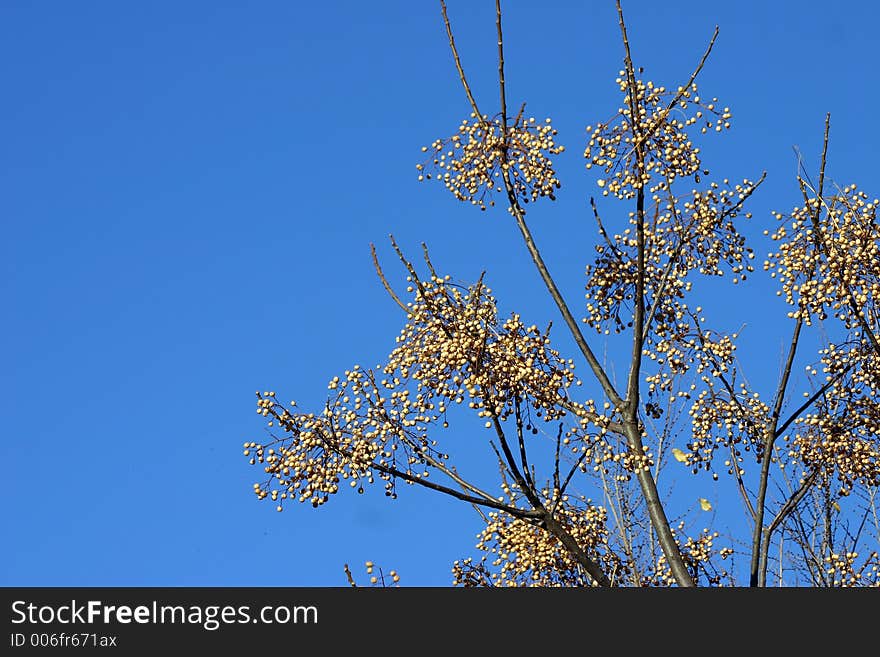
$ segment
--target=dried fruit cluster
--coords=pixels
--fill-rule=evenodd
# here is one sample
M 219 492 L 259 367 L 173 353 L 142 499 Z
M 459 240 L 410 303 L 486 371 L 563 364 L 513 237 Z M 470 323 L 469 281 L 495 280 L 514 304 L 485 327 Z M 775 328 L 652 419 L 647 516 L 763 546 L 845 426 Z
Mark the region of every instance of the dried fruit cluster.
M 519 200 L 526 203 L 545 196 L 553 200 L 557 189 L 561 186 L 551 158 L 564 151 L 564 146 L 554 143 L 557 133 L 548 117 L 543 124 L 532 118 L 524 119 L 520 113 L 511 125 L 505 125 L 501 116 L 491 119 L 487 116 L 478 117 L 474 114 L 460 124 L 456 134 L 446 139 L 435 140 L 430 147 L 424 146 L 421 150 L 430 154 L 430 161 L 417 165 L 419 180 L 436 179 L 441 181 L 457 199 L 471 203 L 484 211 L 487 206 L 494 206 L 493 193 L 505 193 L 505 175 Z
M 373 370 L 355 366 L 329 383 L 331 395 L 322 413 L 301 413 L 278 402 L 274 392 L 257 393 L 257 412 L 269 419 L 269 430 L 282 432 L 267 444 L 245 443 L 245 452 L 252 464 L 261 463 L 269 479 L 253 486 L 259 499 L 271 498 L 281 511 L 285 500 L 294 500 L 320 506 L 345 483 L 362 492 L 364 484 L 373 484 L 376 477 L 385 481 L 386 494 L 394 498 L 397 478 L 417 479 L 430 477 L 429 468 L 441 468 L 448 457 L 427 434 L 430 424 L 447 426 L 446 413 L 451 404 L 468 404 L 490 429 L 516 412 L 522 422 L 553 421 L 566 416 L 565 405 L 578 414 L 591 412 L 583 405 L 569 402 L 566 391 L 574 381 L 573 364 L 565 362 L 550 345 L 549 331 L 525 325 L 517 314 L 501 321 L 491 291 L 480 281 L 466 289 L 438 276 L 423 281 L 412 274 L 410 290 L 416 299 L 408 305 L 408 319 L 386 364 Z
M 836 587 L 846 587 L 865 586 L 880 587 L 880 555 L 876 551 L 871 553 L 859 565 L 857 561 L 859 556 L 858 552 L 852 551 L 841 553 L 834 552 L 824 558 L 824 574 L 829 585 Z
M 690 451 L 687 463 L 696 471 L 700 468 L 711 471 L 716 450 L 720 448 L 729 448 L 729 455 L 724 462 L 728 474 L 744 475 L 742 451 L 753 451 L 755 461 L 759 461 L 763 454 L 766 428 L 770 415 L 770 409 L 755 392 L 750 393 L 742 383 L 738 394 L 731 395 L 725 390 L 719 390 L 714 387 L 701 391 L 689 410 L 692 426 L 692 440 L 686 445 Z
M 470 558 L 454 562 L 453 568 L 453 584 L 461 586 L 530 586 L 537 587 L 590 586 L 594 584 L 559 540 L 536 525 L 499 513 L 490 513 L 486 526 L 478 535 L 476 548 L 487 554 L 476 561 Z M 608 547 L 607 511 L 588 503 L 576 506 L 562 503 L 558 508 L 557 518 L 577 541 L 579 545 L 593 555 L 616 578 L 624 578 L 628 576 L 622 563 Z
M 824 387 L 815 407 L 802 415 L 794 422 L 791 435 L 786 434 L 785 439 L 790 441 L 789 456 L 801 463 L 807 472 L 818 472 L 829 478 L 835 475 L 840 483 L 840 494 L 847 495 L 857 483 L 867 486 L 880 486 L 880 354 L 867 340 L 862 339 L 846 345 L 831 345 L 821 350 L 819 368 L 822 372 L 816 385 Z M 809 374 L 818 373 L 815 367 Z
M 707 586 L 716 586 L 733 585 L 733 580 L 729 572 L 717 565 L 717 557 L 725 560 L 734 553 L 730 547 L 715 549 L 715 540 L 719 537 L 719 533 L 705 528 L 696 538 L 688 537 L 680 545 L 681 552 L 696 581 L 704 581 Z M 665 557 L 661 555 L 658 560 L 656 575 L 643 583 L 647 586 L 675 586 L 675 580 L 669 568 Z M 685 525 L 681 522 L 678 526 L 678 533 L 682 533 Z
M 818 195 L 801 179 L 805 200 L 804 206 L 795 207 L 789 215 L 774 213 L 780 225 L 770 237 L 779 244 L 778 250 L 770 254 L 763 267 L 779 280 L 781 289 L 777 292 L 796 308 L 790 313 L 791 317 L 803 316 L 805 323 L 810 324 L 814 316 L 824 320 L 830 314 L 841 320 L 847 328 L 857 328 L 863 320 L 873 325 L 875 332 L 880 323 L 880 309 L 877 304 L 880 299 L 880 228 L 876 216 L 878 202 L 852 184 L 832 195 Z
M 625 100 L 613 120 L 586 127 L 590 137 L 584 153 L 588 169 L 594 166 L 603 168 L 607 177 L 599 180 L 604 195 L 612 194 L 621 199 L 635 198 L 637 189 L 651 187 L 651 192 L 666 189 L 678 178 L 694 177 L 698 183 L 701 170 L 700 149 L 694 145 L 687 131 L 689 127 L 700 124 L 702 134 L 712 129 L 718 132 L 730 127 L 731 114 L 728 107 L 719 108 L 717 97 L 708 102 L 699 96 L 696 83 L 673 91 L 648 81 L 637 80 L 631 85 L 625 71 L 620 71 L 616 80 Z M 653 185 L 649 185 L 654 178 L 660 179 Z M 637 149 L 641 151 L 642 157 L 637 156 Z
M 449 403 L 468 403 L 482 417 L 504 420 L 512 413 L 517 400 L 528 401 L 538 416 L 549 422 L 564 415 L 559 402 L 567 398 L 566 391 L 575 380 L 573 363 L 562 359 L 550 345 L 549 327 L 543 331 L 534 325 L 526 326 L 517 313 L 502 321 L 498 318 L 496 304 L 490 290 L 480 282 L 466 290 L 450 282 L 449 278 L 433 277 L 426 281 L 415 280 L 410 289 L 417 296 L 409 308 L 408 322 L 397 339 L 398 346 L 392 353 L 384 370 L 388 376 L 398 373 L 400 379 L 412 379 L 418 383 L 418 390 L 438 400 L 437 410 L 442 413 Z

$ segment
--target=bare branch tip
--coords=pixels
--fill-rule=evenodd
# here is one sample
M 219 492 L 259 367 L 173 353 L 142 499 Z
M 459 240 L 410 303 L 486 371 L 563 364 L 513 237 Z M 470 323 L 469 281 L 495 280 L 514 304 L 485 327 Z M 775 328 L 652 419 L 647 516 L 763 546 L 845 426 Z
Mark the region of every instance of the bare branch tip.
M 348 564 L 347 563 L 343 565 L 345 574 L 350 586 L 357 589 L 357 585 L 355 582 Z

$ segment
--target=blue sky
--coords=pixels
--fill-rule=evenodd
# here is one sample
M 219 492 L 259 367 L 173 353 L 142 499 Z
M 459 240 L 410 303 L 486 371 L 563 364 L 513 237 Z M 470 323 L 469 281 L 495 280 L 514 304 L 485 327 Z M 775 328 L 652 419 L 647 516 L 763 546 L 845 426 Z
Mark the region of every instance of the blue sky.
M 292 505 L 280 515 L 250 492 L 258 473 L 241 455 L 242 442 L 262 437 L 263 423 L 254 412 L 254 390 L 273 390 L 307 408 L 321 405 L 327 380 L 354 364 L 375 365 L 392 349 L 402 318 L 373 274 L 368 243 L 375 242 L 391 276 L 401 281 L 385 237 L 392 232 L 411 254 L 426 241 L 440 270 L 470 281 L 484 268 L 501 304 L 539 325 L 557 317 L 505 212 L 479 214 L 436 186 L 415 181 L 421 146 L 451 133 L 469 111 L 455 73 L 436 2 L 364 2 L 3 3 L 0 9 L 0 120 L 2 360 L 0 376 L 3 524 L 1 585 L 343 585 L 346 561 L 360 574 L 366 559 L 397 570 L 408 585 L 448 585 L 452 560 L 471 555 L 479 521 L 471 508 L 408 487 L 395 503 L 376 495 L 342 495 L 320 510 Z M 769 179 L 754 198 L 750 236 L 760 257 L 770 246 L 759 238 L 772 209 L 787 210 L 798 201 L 792 145 L 798 145 L 815 169 L 825 112 L 833 113 L 829 175 L 878 194 L 874 28 L 880 16 L 874 3 L 825 4 L 630 0 L 624 4 L 636 61 L 649 79 L 671 86 L 686 80 L 717 23 L 721 34 L 700 86 L 734 110 L 733 130 L 704 144 L 707 158 L 717 176 L 756 178 L 766 168 Z M 613 1 L 507 3 L 505 29 L 509 100 L 537 117 L 551 116 L 568 151 L 557 159 L 563 184 L 557 204 L 541 203 L 529 217 L 533 232 L 572 307 L 582 300 L 583 268 L 594 240 L 587 200 L 598 176 L 583 169 L 584 126 L 611 115 L 619 102 L 614 78 L 622 60 Z M 757 276 L 751 285 L 707 300 L 723 329 L 748 323 L 741 355 L 759 382 L 790 332 L 767 280 Z M 449 0 L 449 10 L 466 71 L 484 111 L 496 111 L 493 3 Z M 625 210 L 607 201 L 606 215 Z

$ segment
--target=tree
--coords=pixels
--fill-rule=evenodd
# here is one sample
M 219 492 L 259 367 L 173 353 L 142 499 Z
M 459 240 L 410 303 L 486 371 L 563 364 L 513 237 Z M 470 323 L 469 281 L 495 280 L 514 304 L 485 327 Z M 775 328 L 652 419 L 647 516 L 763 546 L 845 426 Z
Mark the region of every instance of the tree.
M 624 57 L 617 83 L 623 99 L 612 119 L 589 126 L 585 167 L 600 171 L 597 186 L 615 209 L 612 220 L 590 199 L 597 232 L 594 261 L 586 265 L 587 305 L 581 322 L 561 294 L 526 222 L 527 205 L 553 199 L 561 184 L 551 158 L 562 151 L 549 118 L 543 123 L 507 106 L 501 3 L 496 0 L 499 112 L 482 114 L 466 77 L 443 0 L 439 1 L 456 69 L 472 111 L 454 135 L 422 148 L 427 160 L 417 166 L 420 180 L 439 180 L 457 198 L 486 212 L 501 197 L 590 375 L 584 381 L 575 374 L 575 361 L 552 346 L 549 329 L 529 324 L 517 312 L 503 318 L 484 276 L 467 285 L 437 271 L 425 246 L 419 268 L 391 237 L 391 245 L 407 274 L 407 301 L 397 294 L 372 250 L 377 275 L 407 319 L 387 362 L 377 370 L 355 367 L 330 381 L 327 406 L 312 413 L 278 401 L 274 392 L 258 393 L 257 411 L 268 420 L 269 440 L 245 443 L 245 455 L 267 475 L 253 487 L 258 498 L 320 506 L 343 488 L 381 483 L 391 499 L 401 484 L 420 486 L 472 505 L 486 523 L 475 548 L 483 555 L 453 564 L 456 585 L 663 586 L 795 583 L 821 586 L 880 585 L 876 492 L 880 481 L 880 231 L 874 200 L 855 186 L 831 186 L 825 176 L 831 117 L 826 117 L 823 147 L 815 180 L 803 162 L 796 180 L 800 207 L 776 215 L 775 248 L 762 265 L 790 306 L 790 339 L 772 394 L 755 391 L 744 376 L 737 351 L 737 334 L 708 327 L 704 310 L 694 303 L 694 287 L 701 277 L 729 277 L 734 286 L 753 274 L 755 254 L 740 230 L 747 201 L 766 178 L 712 181 L 697 138 L 730 128 L 730 109 L 700 94 L 696 81 L 711 53 L 718 29 L 690 76 L 673 89 L 646 81 L 633 61 L 622 8 L 616 3 Z M 721 543 L 720 532 L 706 529 L 692 536 L 657 484 L 664 466 L 679 462 L 696 477 L 728 477 L 752 528 L 749 536 L 732 537 L 749 562 L 745 573 L 732 572 L 726 562 L 738 549 Z M 461 475 L 446 449 L 457 438 L 449 426 L 457 405 L 467 406 L 484 425 L 499 468 L 494 489 Z M 624 383 L 615 382 L 596 347 L 610 339 L 628 341 Z M 798 404 L 791 383 L 795 366 L 804 367 L 814 383 Z M 817 355 L 803 353 L 808 332 L 822 345 Z

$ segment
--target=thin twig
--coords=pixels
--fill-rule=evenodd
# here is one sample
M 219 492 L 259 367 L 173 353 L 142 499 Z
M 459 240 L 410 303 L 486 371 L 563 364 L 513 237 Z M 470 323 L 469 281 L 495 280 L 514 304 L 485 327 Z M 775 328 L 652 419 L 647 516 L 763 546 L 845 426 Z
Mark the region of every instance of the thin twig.
M 678 258 L 682 252 L 685 242 L 683 239 L 677 246 L 675 251 L 668 261 L 662 274 L 660 282 L 657 289 L 652 291 L 652 303 L 647 315 L 642 331 L 642 341 L 647 340 L 650 332 L 654 317 L 659 306 L 660 301 L 663 297 L 666 284 L 673 268 L 677 262 Z
M 615 493 L 614 498 L 610 493 L 604 467 L 599 467 L 599 474 L 602 481 L 602 488 L 604 500 L 611 511 L 615 526 L 622 542 L 624 551 L 634 572 L 634 584 L 638 587 L 638 578 L 635 574 L 636 568 L 635 559 L 631 549 L 631 544 L 623 520 L 625 516 L 620 503 L 620 492 L 616 478 L 614 479 Z
M 429 252 L 426 243 L 422 242 L 421 244 L 423 252 L 423 256 L 427 266 L 432 276 L 435 280 L 439 278 L 434 268 L 429 256 Z
M 865 506 L 863 515 L 858 528 L 856 532 L 852 537 L 852 546 L 851 551 L 855 552 L 857 548 L 861 535 L 867 522 L 870 510 L 869 506 Z
M 471 505 L 484 522 L 489 523 L 488 519 L 486 515 L 480 507 L 476 504 L 471 504 Z M 457 469 L 453 466 L 451 466 L 450 469 L 456 475 L 458 475 Z
M 583 452 L 572 466 L 562 483 L 560 490 L 560 498 L 567 488 L 574 475 L 580 467 L 588 455 L 588 452 Z
M 351 587 L 356 588 L 358 587 L 353 577 L 350 569 L 347 563 L 344 566 L 344 571 L 347 579 Z
M 517 485 L 535 509 L 542 509 L 543 506 L 534 487 L 529 484 L 526 478 L 521 472 L 511 451 L 505 433 L 498 417 L 493 411 L 492 413 L 492 422 L 508 468 L 514 478 Z
M 624 255 L 617 246 L 610 238 L 609 234 L 608 234 L 600 217 L 594 197 L 591 196 L 590 202 L 597 225 L 600 233 L 612 251 L 617 257 L 620 262 L 624 263 Z
M 475 117 L 478 121 L 483 121 L 483 119 L 465 76 L 463 69 L 455 43 L 444 0 L 440 0 L 441 10 L 450 46 L 454 57 L 455 65 L 466 94 L 474 113 Z
M 422 297 L 427 301 L 427 295 L 426 295 L 422 284 L 415 269 L 412 264 L 404 255 L 392 233 L 389 238 L 393 248 L 404 266 L 412 278 L 414 283 L 417 287 Z
M 556 494 L 561 496 L 560 491 L 560 472 L 559 468 L 560 460 L 560 453 L 561 441 L 563 430 L 563 424 L 560 423 L 555 443 L 554 468 L 553 476 L 554 490 Z
M 498 70 L 501 108 L 502 126 L 506 133 L 507 125 L 507 107 L 505 86 L 504 65 L 502 25 L 502 17 L 500 0 L 496 0 L 495 4 L 496 8 L 496 21 L 498 44 Z
M 735 476 L 738 485 L 738 489 L 750 516 L 754 521 L 755 515 L 755 511 L 750 499 L 736 460 L 736 453 L 733 443 L 729 446 L 731 454 L 731 459 L 733 463 Z
M 375 269 L 383 285 L 390 296 L 405 313 L 409 314 L 409 310 L 405 304 L 399 298 L 387 280 L 380 266 L 374 244 L 370 242 L 370 248 Z
M 557 402 L 561 407 L 569 411 L 577 417 L 586 419 L 601 427 L 603 427 L 609 432 L 624 436 L 624 426 L 618 422 L 607 420 L 606 416 L 590 412 L 585 409 L 583 405 L 577 404 L 568 399 L 563 398 Z
M 520 456 L 520 460 L 526 482 L 530 486 L 534 489 L 536 488 L 534 480 L 531 474 L 527 456 L 523 432 L 523 423 L 520 410 L 520 400 L 517 399 L 514 406 L 516 422 L 515 421 Z
M 507 491 L 510 497 L 511 501 L 515 501 L 515 496 L 512 491 L 514 490 L 509 483 L 507 477 L 507 473 L 509 470 L 505 463 L 504 459 L 493 441 L 489 440 L 488 442 L 497 459 L 499 470 L 499 475 L 501 478 L 502 490 Z
M 775 396 L 774 404 L 770 420 L 771 424 L 770 431 L 767 432 L 769 439 L 769 444 L 764 447 L 768 450 L 772 448 L 772 443 L 776 438 L 776 426 L 778 422 L 784 402 L 787 388 L 789 381 L 803 323 L 802 316 L 799 315 L 796 321 L 784 367 L 780 377 Z M 764 474 L 762 471 L 762 478 Z
M 798 489 L 792 493 L 777 513 L 767 528 L 766 531 L 768 537 L 772 534 L 785 519 L 797 506 L 809 490 L 818 475 L 818 471 L 813 471 L 804 479 Z
M 676 95 L 666 108 L 665 113 L 671 111 L 693 84 L 707 61 L 716 40 L 719 34 L 719 28 L 716 24 L 713 35 L 707 47 L 696 68 L 685 85 L 679 89 Z
M 775 430 L 774 437 L 777 438 L 782 435 L 785 431 L 800 415 L 804 411 L 810 407 L 814 403 L 831 387 L 855 366 L 855 361 L 828 381 L 802 404 L 793 412 L 784 423 Z
M 766 179 L 767 175 L 766 169 L 755 183 L 754 182 L 750 188 L 742 193 L 742 198 L 739 199 L 737 203 L 722 212 L 719 219 L 725 219 L 741 209 L 745 202 L 758 188 Z
M 825 124 L 823 142 L 823 146 L 820 166 L 819 187 L 818 185 L 819 193 L 819 197 L 821 198 L 823 194 L 827 153 L 830 130 L 830 112 L 827 112 L 825 119 Z

